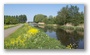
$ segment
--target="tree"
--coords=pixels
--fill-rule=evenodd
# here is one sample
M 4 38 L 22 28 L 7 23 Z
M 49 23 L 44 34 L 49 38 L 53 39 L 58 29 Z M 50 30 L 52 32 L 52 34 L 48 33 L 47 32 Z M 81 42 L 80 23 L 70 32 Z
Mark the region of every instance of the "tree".
M 58 13 L 58 15 L 56 17 L 57 24 L 63 25 L 67 23 L 70 23 L 76 26 L 77 25 L 82 24 L 80 23 L 84 23 L 84 13 L 83 12 L 79 12 L 79 8 L 76 6 L 72 6 L 72 4 L 69 8 L 68 6 L 62 8 Z
M 10 24 L 11 20 L 10 22 L 11 19 L 10 16 L 3 16 L 5 17 L 4 20 L 5 25 L 6 24 Z
M 47 16 L 42 14 L 38 14 L 34 16 L 34 22 L 38 23 L 39 22 L 46 22 L 47 18 Z
M 79 19 L 79 8 L 76 6 L 72 6 L 71 4 L 71 8 L 70 6 L 69 10 L 70 22 L 74 25 L 78 25 L 79 23 L 77 22 L 81 20 L 77 20 Z
M 80 14 L 80 24 L 83 24 L 84 22 L 84 13 L 82 11 Z
M 69 11 L 68 6 L 65 7 L 64 7 L 60 10 L 62 11 L 59 11 L 57 16 L 56 17 L 57 23 L 61 25 L 63 25 L 67 23 L 69 21 L 66 19 L 69 19 L 69 13 L 68 9 Z
M 20 15 L 19 17 L 19 21 L 20 23 L 24 23 L 28 20 L 27 19 L 26 15 Z
M 56 20 L 55 21 L 55 16 L 54 18 L 51 14 L 48 18 L 47 24 L 55 24 Z
M 13 16 L 4 15 L 4 24 L 15 24 L 20 23 L 24 23 L 28 20 L 27 19 L 26 15 L 21 15 L 17 16 L 19 15 Z

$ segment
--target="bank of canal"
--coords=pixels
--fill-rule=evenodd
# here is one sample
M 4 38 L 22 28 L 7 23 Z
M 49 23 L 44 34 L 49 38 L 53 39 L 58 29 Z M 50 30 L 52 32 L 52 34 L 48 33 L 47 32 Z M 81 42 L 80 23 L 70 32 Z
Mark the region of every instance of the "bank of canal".
M 57 28 L 57 27 L 52 27 L 52 26 L 35 26 L 36 27 L 43 30 L 46 34 L 49 35 L 51 38 L 54 38 L 60 41 L 63 45 L 68 47 L 68 46 L 71 46 L 72 48 L 74 48 L 74 49 L 84 49 L 84 32 L 83 31 L 74 30 L 74 31 L 73 30 L 65 30 L 60 28 Z M 34 26 L 34 25 L 33 25 Z

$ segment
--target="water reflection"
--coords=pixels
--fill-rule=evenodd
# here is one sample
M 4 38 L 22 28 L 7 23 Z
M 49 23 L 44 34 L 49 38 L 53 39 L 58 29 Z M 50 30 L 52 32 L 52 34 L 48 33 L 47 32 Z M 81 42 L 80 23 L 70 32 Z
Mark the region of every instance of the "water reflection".
M 82 39 L 83 41 L 83 35 L 78 34 L 77 31 L 73 31 L 71 34 L 71 32 L 67 32 L 61 29 L 57 29 L 56 32 L 56 34 L 59 41 L 60 39 L 60 41 L 63 45 L 67 46 L 71 44 L 73 49 L 74 47 L 75 49 L 79 47 L 79 43 Z M 82 48 L 82 45 L 81 46 Z
M 77 31 L 69 30 L 64 30 L 57 27 L 48 26 L 44 26 L 43 28 L 39 26 L 34 26 L 41 29 L 45 31 L 47 35 L 48 34 L 50 37 L 58 39 L 62 44 L 68 47 L 76 49 L 84 49 L 84 32 Z

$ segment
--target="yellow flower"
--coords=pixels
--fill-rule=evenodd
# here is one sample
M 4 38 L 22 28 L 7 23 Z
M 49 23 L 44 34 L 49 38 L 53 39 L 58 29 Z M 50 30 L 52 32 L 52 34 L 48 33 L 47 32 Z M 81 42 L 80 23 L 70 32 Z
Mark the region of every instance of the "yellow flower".
M 11 39 L 11 44 L 14 45 L 15 44 L 15 40 L 13 39 Z
M 39 30 L 35 28 L 31 28 L 27 33 L 31 34 L 35 34 L 39 32 Z
M 22 38 L 20 37 L 22 36 L 18 36 L 18 39 Z
M 18 40 L 15 40 L 15 43 L 18 44 Z
M 24 43 L 25 42 L 24 38 L 23 40 L 20 40 L 20 43 Z
M 68 44 L 66 48 L 72 49 L 72 44 L 69 44 L 69 46 Z

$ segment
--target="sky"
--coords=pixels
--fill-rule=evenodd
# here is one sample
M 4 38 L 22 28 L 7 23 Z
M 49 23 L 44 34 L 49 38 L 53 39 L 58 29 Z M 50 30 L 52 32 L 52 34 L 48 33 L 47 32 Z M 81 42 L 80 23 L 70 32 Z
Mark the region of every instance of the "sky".
M 51 16 L 56 16 L 58 11 L 60 11 L 62 7 L 65 7 L 66 5 L 70 5 L 68 6 L 73 5 L 79 7 L 79 12 L 83 12 L 82 11 L 84 12 L 84 4 L 4 4 L 4 15 L 11 15 L 11 16 L 15 15 L 19 15 L 23 14 L 21 15 L 25 14 L 27 17 L 27 21 L 33 21 L 33 17 L 38 14 L 43 14 L 48 16 L 53 15 Z

